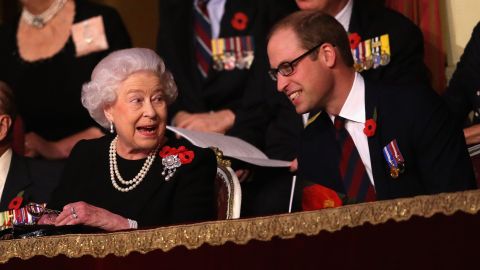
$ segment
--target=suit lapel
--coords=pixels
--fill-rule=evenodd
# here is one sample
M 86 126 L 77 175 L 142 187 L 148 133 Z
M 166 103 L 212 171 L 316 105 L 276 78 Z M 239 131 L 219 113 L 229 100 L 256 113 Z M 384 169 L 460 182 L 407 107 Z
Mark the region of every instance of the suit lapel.
M 301 152 L 299 156 L 299 166 L 304 165 L 304 167 L 299 169 L 299 177 L 304 180 L 311 182 L 318 183 L 332 189 L 345 194 L 345 192 L 338 169 L 339 155 L 338 145 L 336 141 L 333 124 L 327 113 L 322 112 L 318 118 L 306 127 L 302 135 L 301 146 Z
M 31 179 L 29 176 L 29 171 L 27 166 L 24 160 L 19 156 L 13 153 L 11 162 L 5 185 L 2 196 L 0 204 L 0 209 L 7 209 L 10 201 L 21 191 L 25 191 L 27 187 L 31 184 Z M 24 199 L 25 199 L 28 194 L 24 194 Z
M 374 178 L 375 188 L 377 195 L 377 199 L 383 199 L 381 194 L 385 194 L 387 188 L 385 178 L 385 163 L 382 152 L 382 142 L 381 138 L 382 134 L 382 128 L 381 124 L 383 119 L 380 105 L 379 101 L 380 97 L 380 89 L 374 85 L 365 80 L 365 101 L 366 119 L 373 118 L 374 111 L 376 108 L 377 117 L 376 121 L 377 125 L 376 130 L 374 136 L 368 138 L 368 141 L 373 178 Z

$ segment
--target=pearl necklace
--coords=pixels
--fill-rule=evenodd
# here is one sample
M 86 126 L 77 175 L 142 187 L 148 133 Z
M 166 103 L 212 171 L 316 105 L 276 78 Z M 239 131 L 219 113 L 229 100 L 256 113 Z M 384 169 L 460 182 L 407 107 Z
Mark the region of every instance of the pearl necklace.
M 126 181 L 120 174 L 117 163 L 116 152 L 116 144 L 118 139 L 117 135 L 112 141 L 110 145 L 109 152 L 109 163 L 111 182 L 115 189 L 122 192 L 127 192 L 137 187 L 141 183 L 148 172 L 151 166 L 155 159 L 159 146 L 150 152 L 148 156 L 139 173 L 131 180 Z M 118 178 L 118 181 L 126 187 L 122 187 L 117 183 L 116 178 Z
M 38 15 L 35 15 L 31 13 L 26 9 L 24 8 L 21 15 L 22 19 L 29 24 L 37 28 L 43 28 L 47 22 L 51 20 L 64 6 L 67 1 L 68 0 L 55 0 L 55 2 L 46 10 L 42 13 Z

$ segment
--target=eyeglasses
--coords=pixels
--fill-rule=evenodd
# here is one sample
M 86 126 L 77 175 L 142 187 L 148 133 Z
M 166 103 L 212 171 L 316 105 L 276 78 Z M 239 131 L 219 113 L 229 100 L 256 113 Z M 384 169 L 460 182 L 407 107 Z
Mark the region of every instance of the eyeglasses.
M 273 81 L 277 81 L 277 76 L 279 72 L 282 76 L 290 76 L 294 71 L 294 67 L 304 58 L 308 55 L 315 51 L 318 48 L 324 44 L 324 42 L 321 42 L 298 57 L 293 60 L 289 62 L 283 62 L 279 64 L 277 68 L 275 68 L 269 69 L 268 73 Z

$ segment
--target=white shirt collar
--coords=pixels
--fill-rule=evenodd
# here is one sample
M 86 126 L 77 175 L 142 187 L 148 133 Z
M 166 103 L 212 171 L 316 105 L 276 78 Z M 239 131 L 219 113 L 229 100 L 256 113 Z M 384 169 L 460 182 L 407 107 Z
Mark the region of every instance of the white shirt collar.
M 336 13 L 335 19 L 340 22 L 346 31 L 348 32 L 350 22 L 352 13 L 353 4 L 353 0 L 349 0 L 348 2 L 342 10 L 337 14 Z
M 222 18 L 224 14 L 224 11 L 226 0 L 210 0 L 207 4 L 207 9 L 209 13 L 210 23 L 211 23 L 212 35 L 212 39 L 218 38 L 220 34 L 220 27 Z M 195 5 L 198 1 L 199 0 L 195 0 Z
M 365 107 L 365 85 L 363 77 L 358 73 L 356 71 L 354 81 L 352 87 L 346 100 L 339 114 L 342 117 L 348 120 L 360 123 L 365 123 L 366 116 Z
M 9 149 L 3 153 L 0 157 L 0 199 L 2 196 L 3 192 L 10 166 L 12 157 L 12 151 L 13 150 Z

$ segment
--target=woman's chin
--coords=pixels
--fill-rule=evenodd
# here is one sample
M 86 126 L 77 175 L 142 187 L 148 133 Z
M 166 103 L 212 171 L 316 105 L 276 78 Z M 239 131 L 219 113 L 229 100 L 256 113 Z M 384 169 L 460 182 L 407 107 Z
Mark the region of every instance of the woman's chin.
M 163 134 L 159 135 L 160 134 L 149 134 L 145 135 L 140 135 L 136 137 L 137 143 L 135 143 L 145 149 L 152 149 L 156 147 L 162 140 L 163 136 Z

